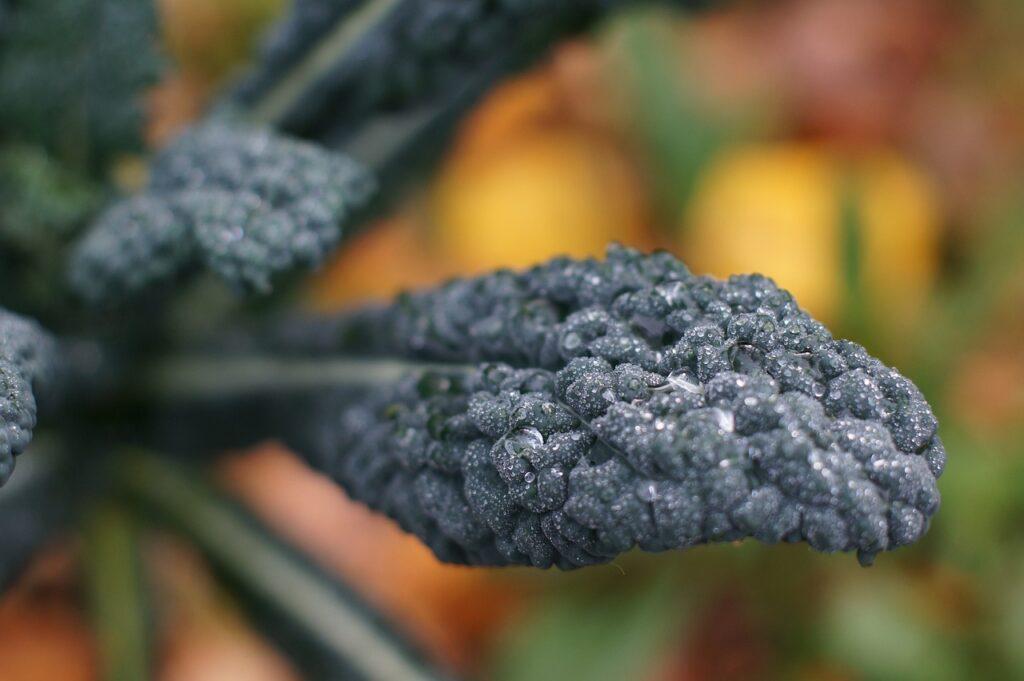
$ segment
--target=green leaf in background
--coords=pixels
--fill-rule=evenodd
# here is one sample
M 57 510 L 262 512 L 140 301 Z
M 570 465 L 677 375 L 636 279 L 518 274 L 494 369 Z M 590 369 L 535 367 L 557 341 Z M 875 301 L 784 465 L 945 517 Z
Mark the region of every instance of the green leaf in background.
M 915 612 L 911 597 L 911 587 L 902 579 L 892 579 L 876 573 L 866 577 L 849 579 L 840 586 L 823 618 L 822 641 L 825 650 L 846 669 L 854 671 L 864 680 L 940 681 L 966 678 L 965 660 L 959 655 L 956 646 L 951 645 L 922 614 Z
M 943 507 L 933 530 L 945 559 L 966 570 L 988 573 L 1004 561 L 1008 543 L 1016 537 L 1020 539 L 1019 519 L 1024 509 L 1020 491 L 1024 485 L 1024 438 L 1014 433 L 1000 443 L 987 443 L 968 436 L 963 431 L 946 428 L 945 437 L 948 451 L 955 453 L 949 460 L 941 485 Z
M 843 175 L 839 200 L 840 227 L 841 269 L 839 274 L 842 279 L 843 302 L 842 321 L 844 328 L 844 335 L 857 339 L 863 344 L 871 345 L 869 335 L 872 329 L 869 307 L 865 298 L 863 270 L 864 240 L 861 190 L 853 174 L 847 170 Z
M 622 585 L 583 593 L 551 590 L 545 594 L 543 603 L 515 628 L 498 655 L 492 676 L 497 681 L 621 681 L 625 679 L 642 679 L 647 671 L 653 669 L 666 645 L 678 637 L 679 630 L 690 614 L 691 604 L 674 588 L 670 572 L 666 569 L 658 575 L 648 575 L 637 580 L 637 588 L 631 591 L 628 576 L 621 577 Z
M 156 51 L 157 13 L 153 0 L 49 0 L 45 2 L 7 2 L 8 15 L 0 50 L 0 132 L 4 137 L 44 146 L 48 151 L 79 170 L 98 170 L 121 154 L 139 151 L 142 146 L 142 129 L 145 117 L 143 92 L 157 81 L 163 70 L 163 57 Z
M 2 144 L 0 148 L 0 285 L 6 305 L 42 318 L 48 324 L 61 317 L 58 303 L 64 286 L 64 252 L 66 245 L 99 207 L 103 199 L 103 190 L 86 176 L 62 164 L 41 147 L 23 144 Z
M 681 22 L 658 11 L 629 13 L 609 29 L 609 50 L 612 54 L 617 81 L 622 83 L 627 93 L 624 100 L 642 151 L 646 156 L 657 207 L 665 229 L 676 226 L 695 189 L 699 174 L 708 161 L 725 143 L 739 134 L 737 122 L 716 120 L 699 99 L 697 85 L 685 82 L 679 72 L 681 34 L 677 29 Z
M 1000 305 L 1005 303 L 1024 260 L 1024 202 L 1014 195 L 1008 202 L 994 207 L 978 226 L 979 235 L 966 257 L 962 274 L 946 291 L 936 299 L 930 319 L 919 326 L 924 335 L 920 345 L 924 349 L 911 373 L 925 394 L 937 398 L 941 395 L 939 387 L 945 384 L 956 364 L 970 348 L 990 327 L 989 321 Z
M 14 247 L 26 250 L 41 250 L 69 237 L 85 218 L 99 207 L 102 195 L 92 181 L 59 163 L 40 147 L 20 144 L 0 146 L 0 239 Z
M 1001 625 L 999 629 L 999 642 L 1007 657 L 1012 670 L 1021 677 L 1024 677 L 1024 616 L 1024 571 L 1017 570 L 1016 581 L 1007 586 L 1002 603 L 1004 607 Z M 1024 555 L 1017 555 L 1017 566 L 1024 566 Z

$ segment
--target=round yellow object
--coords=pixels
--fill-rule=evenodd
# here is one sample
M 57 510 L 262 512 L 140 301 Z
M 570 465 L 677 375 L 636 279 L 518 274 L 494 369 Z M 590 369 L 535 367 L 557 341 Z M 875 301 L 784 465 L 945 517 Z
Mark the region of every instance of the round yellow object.
M 441 175 L 432 197 L 431 214 L 439 251 L 452 260 L 464 273 L 479 272 L 496 268 L 529 266 L 556 255 L 587 256 L 601 255 L 610 241 L 646 246 L 644 231 L 647 213 L 639 185 L 629 164 L 610 146 L 584 133 L 564 129 L 531 132 L 489 154 L 453 158 Z
M 792 292 L 801 306 L 826 323 L 838 321 L 846 295 L 843 265 L 843 202 L 852 200 L 858 219 L 862 287 L 873 318 L 903 329 L 913 319 L 934 284 L 938 269 L 940 220 L 936 197 L 928 179 L 909 162 L 892 152 L 876 152 L 851 159 L 812 145 L 792 143 L 748 146 L 726 152 L 707 169 L 686 217 L 680 243 L 680 255 L 696 271 L 722 276 L 736 273 L 761 272 Z

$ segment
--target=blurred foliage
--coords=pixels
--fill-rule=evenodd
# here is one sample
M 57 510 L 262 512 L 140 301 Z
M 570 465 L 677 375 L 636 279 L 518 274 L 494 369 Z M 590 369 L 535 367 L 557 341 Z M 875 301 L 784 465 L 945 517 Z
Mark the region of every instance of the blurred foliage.
M 967 670 L 964 660 L 957 656 L 948 637 L 941 636 L 929 622 L 917 612 L 902 580 L 894 579 L 881 583 L 876 579 L 867 584 L 855 579 L 846 587 L 836 593 L 823 619 L 822 637 L 825 650 L 844 666 L 859 669 L 864 679 L 906 679 L 910 681 L 941 680 L 965 678 Z
M 668 574 L 664 573 L 637 585 L 635 590 L 603 589 L 596 593 L 578 593 L 578 589 L 562 589 L 546 598 L 532 615 L 528 626 L 519 628 L 509 638 L 492 672 L 495 681 L 512 681 L 522 679 L 561 679 L 565 681 L 613 681 L 632 677 L 639 670 L 646 669 L 676 633 L 686 613 L 686 608 Z
M 693 268 L 720 276 L 769 268 L 767 273 L 792 292 L 806 309 L 830 326 L 842 323 L 851 286 L 860 286 L 866 322 L 894 335 L 903 336 L 921 323 L 921 311 L 937 280 L 941 230 L 936 192 L 923 172 L 894 152 L 869 152 L 845 156 L 820 146 L 803 143 L 738 146 L 708 165 L 684 223 L 681 248 Z M 851 256 L 858 270 L 854 279 L 849 279 Z M 852 207 L 854 225 L 844 219 Z
M 0 281 L 5 293 L 5 304 L 45 319 L 53 319 L 55 303 L 59 302 L 59 291 L 54 291 L 54 282 L 63 280 L 63 255 L 67 246 L 101 204 L 104 193 L 94 180 L 61 164 L 40 147 L 11 143 L 0 146 Z
M 0 65 L 0 137 L 42 146 L 81 172 L 97 169 L 116 157 L 141 149 L 141 122 L 144 116 L 144 90 L 158 78 L 161 60 L 155 49 L 155 12 L 151 0 L 125 0 L 94 2 L 75 0 L 50 0 L 46 2 L 12 2 L 3 26 Z
M 739 135 L 741 127 L 722 110 L 714 111 L 701 93 L 700 85 L 692 72 L 681 71 L 678 64 L 697 56 L 685 48 L 690 43 L 675 33 L 686 33 L 689 27 L 681 26 L 662 16 L 641 16 L 623 22 L 606 36 L 613 67 L 621 74 L 625 86 L 621 104 L 624 108 L 649 169 L 648 175 L 654 200 L 663 218 L 671 222 L 691 200 L 704 165 L 728 139 Z

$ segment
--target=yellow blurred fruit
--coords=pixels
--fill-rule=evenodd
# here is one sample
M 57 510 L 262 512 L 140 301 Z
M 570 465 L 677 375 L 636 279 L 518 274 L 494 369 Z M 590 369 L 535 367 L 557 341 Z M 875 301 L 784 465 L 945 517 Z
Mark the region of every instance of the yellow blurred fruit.
M 861 203 L 860 208 L 864 230 L 864 278 L 868 296 L 891 321 L 916 317 L 931 291 L 938 275 L 941 243 L 941 213 L 934 187 L 921 171 L 895 154 L 881 153 L 863 158 L 858 165 Z
M 439 249 L 465 272 L 478 272 L 503 266 L 518 267 L 531 265 L 555 255 L 600 255 L 611 240 L 647 247 L 645 231 L 647 211 L 639 183 L 631 166 L 615 148 L 599 138 L 573 129 L 532 130 L 485 155 L 454 156 L 442 172 L 432 197 L 431 216 Z
M 848 157 L 814 145 L 795 143 L 745 146 L 725 153 L 706 170 L 686 218 L 679 243 L 680 255 L 695 271 L 724 276 L 735 273 L 762 272 L 792 292 L 803 307 L 827 324 L 840 319 L 846 295 L 843 261 L 843 203 L 852 200 L 858 217 L 862 287 L 873 319 L 903 330 L 915 317 L 935 282 L 939 261 L 940 217 L 932 185 L 919 169 L 895 153 L 883 151 Z

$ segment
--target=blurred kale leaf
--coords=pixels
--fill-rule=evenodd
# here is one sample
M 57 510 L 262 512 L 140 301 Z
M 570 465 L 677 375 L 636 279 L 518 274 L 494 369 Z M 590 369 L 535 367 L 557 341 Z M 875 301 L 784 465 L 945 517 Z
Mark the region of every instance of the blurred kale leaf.
M 80 169 L 95 169 L 120 154 L 141 150 L 145 89 L 158 78 L 162 62 L 157 53 L 155 5 L 149 0 L 7 0 L 0 40 L 0 137 L 41 145 L 51 153 Z

